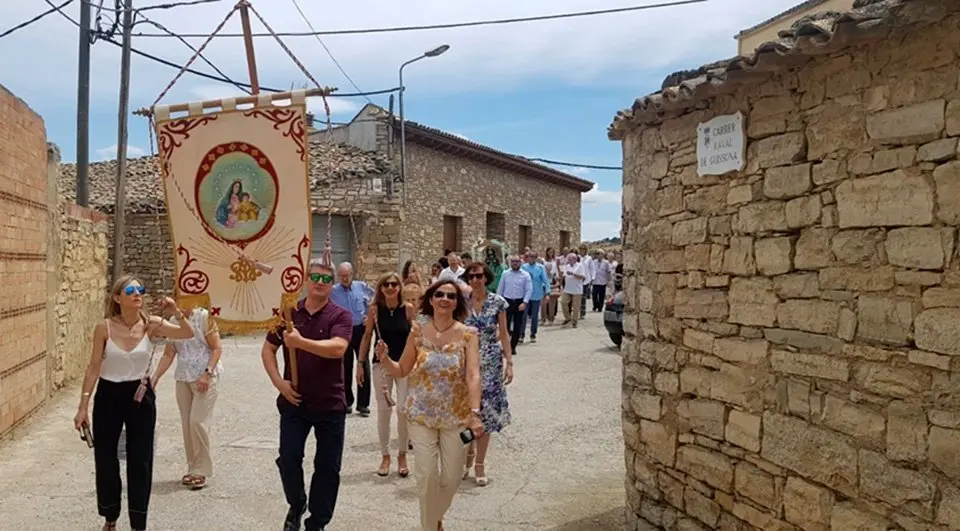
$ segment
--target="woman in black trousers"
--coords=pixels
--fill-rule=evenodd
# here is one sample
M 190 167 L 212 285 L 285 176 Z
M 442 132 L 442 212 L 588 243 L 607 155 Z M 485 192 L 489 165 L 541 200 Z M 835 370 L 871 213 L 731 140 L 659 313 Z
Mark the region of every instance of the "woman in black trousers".
M 186 339 L 193 337 L 194 331 L 173 300 L 167 297 L 162 300 L 161 312 L 178 316 L 177 326 L 158 316 L 148 315 L 143 309 L 144 286 L 138 279 L 127 274 L 116 281 L 109 296 L 105 320 L 97 324 L 94 331 L 92 355 L 84 376 L 81 397 L 74 423 L 76 430 L 89 429 L 88 403 L 96 385 L 96 397 L 94 401 L 92 434 L 94 449 L 98 513 L 105 519 L 103 531 L 114 531 L 121 512 L 121 479 L 117 453 L 121 430 L 126 427 L 128 507 L 131 529 L 145 530 L 151 489 L 156 415 L 156 397 L 149 381 L 157 338 Z

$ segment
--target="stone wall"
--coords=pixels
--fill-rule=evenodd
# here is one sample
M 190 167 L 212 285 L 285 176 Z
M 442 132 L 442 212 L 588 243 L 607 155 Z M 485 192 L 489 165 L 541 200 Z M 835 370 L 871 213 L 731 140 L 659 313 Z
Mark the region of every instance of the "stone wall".
M 172 294 L 175 276 L 174 271 L 174 250 L 170 242 L 168 220 L 165 212 L 158 215 L 151 213 L 127 213 L 125 219 L 123 269 L 125 273 L 134 274 L 141 279 L 148 291 L 148 296 L 153 297 Z M 114 224 L 112 216 L 107 216 L 107 286 L 112 285 Z
M 47 393 L 47 357 L 50 347 L 47 342 L 48 244 L 49 229 L 47 148 L 44 121 L 29 106 L 0 85 L 0 220 L 0 285 L 4 286 L 0 308 L 0 436 L 5 435 L 44 403 Z
M 504 214 L 505 241 L 515 250 L 519 242 L 519 225 L 532 226 L 530 246 L 541 251 L 549 246 L 560 248 L 560 231 L 568 231 L 572 243 L 580 242 L 581 192 L 510 172 L 466 158 L 452 155 L 407 140 L 406 149 L 408 179 L 407 202 L 402 239 L 404 254 L 426 268 L 440 257 L 443 251 L 443 215 L 462 217 L 459 251 L 469 251 L 478 239 L 486 238 L 487 211 Z
M 956 245 L 960 213 L 960 97 L 957 60 L 960 18 L 952 16 L 921 32 L 900 28 L 882 42 L 812 59 L 807 66 L 702 102 L 684 116 L 629 131 L 623 140 L 626 298 L 623 387 L 623 428 L 627 452 L 628 529 L 702 529 L 909 530 L 960 529 L 960 261 Z M 747 116 L 747 169 L 720 177 L 697 177 L 695 150 L 697 122 L 740 110 Z
M 60 279 L 56 296 L 56 321 L 55 350 L 50 358 L 52 387 L 57 390 L 71 380 L 81 377 L 90 357 L 92 345 L 92 330 L 97 322 L 104 319 L 108 289 L 107 278 L 110 273 L 108 266 L 109 217 L 99 212 L 69 203 L 63 203 L 60 209 L 57 275 Z

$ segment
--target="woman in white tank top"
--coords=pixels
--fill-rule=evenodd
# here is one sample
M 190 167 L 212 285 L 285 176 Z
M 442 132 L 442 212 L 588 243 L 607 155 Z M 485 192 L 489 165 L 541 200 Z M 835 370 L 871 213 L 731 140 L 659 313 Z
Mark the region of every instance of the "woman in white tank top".
M 151 489 L 156 411 L 156 398 L 149 381 L 149 372 L 154 358 L 154 341 L 159 338 L 188 339 L 195 334 L 189 322 L 185 322 L 174 301 L 168 297 L 162 299 L 161 314 L 180 316 L 179 325 L 168 322 L 159 316 L 149 315 L 143 309 L 144 286 L 140 280 L 129 274 L 115 281 L 108 298 L 107 319 L 97 324 L 94 331 L 92 354 L 84 376 L 81 398 L 74 421 L 76 429 L 81 430 L 90 426 L 88 403 L 96 385 L 92 430 L 94 449 L 98 513 L 105 519 L 104 531 L 114 531 L 121 512 L 121 479 L 117 452 L 121 430 L 126 429 L 128 506 L 131 529 L 145 530 Z
M 154 389 L 173 361 L 177 360 L 174 376 L 176 383 L 176 397 L 180 412 L 187 466 L 187 472 L 181 480 L 182 484 L 196 490 L 204 488 L 207 480 L 213 473 L 208 427 L 218 395 L 217 385 L 222 369 L 220 359 L 222 351 L 218 326 L 207 309 L 198 307 L 184 311 L 185 319 L 189 321 L 195 333 L 190 339 L 168 343 L 152 379 Z

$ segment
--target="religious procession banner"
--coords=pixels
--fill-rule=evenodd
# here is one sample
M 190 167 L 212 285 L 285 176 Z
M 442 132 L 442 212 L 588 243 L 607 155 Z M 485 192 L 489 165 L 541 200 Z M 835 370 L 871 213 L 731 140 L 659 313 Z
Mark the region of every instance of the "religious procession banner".
M 234 99 L 221 100 L 217 112 L 204 112 L 202 103 L 189 104 L 186 116 L 173 117 L 169 106 L 154 107 L 155 126 L 175 263 L 174 287 L 177 300 L 183 307 L 207 307 L 224 332 L 242 334 L 265 330 L 275 325 L 285 305 L 295 304 L 303 285 L 310 253 L 311 217 L 309 178 L 309 142 L 305 126 L 306 103 L 304 91 L 291 92 L 285 106 L 271 102 L 277 95 L 260 96 L 252 108 L 238 109 Z M 254 267 L 258 262 L 271 267 Z

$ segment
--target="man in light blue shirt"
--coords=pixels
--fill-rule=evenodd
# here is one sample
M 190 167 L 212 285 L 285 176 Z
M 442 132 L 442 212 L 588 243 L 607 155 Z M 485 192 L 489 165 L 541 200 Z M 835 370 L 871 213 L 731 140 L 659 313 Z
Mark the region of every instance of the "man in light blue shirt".
M 550 282 L 544 266 L 538 262 L 538 255 L 536 251 L 529 251 L 526 256 L 526 263 L 522 265 L 521 269 L 529 274 L 531 278 L 533 286 L 531 298 L 524 315 L 524 323 L 521 329 L 521 333 L 520 342 L 523 342 L 526 330 L 526 321 L 530 322 L 531 343 L 536 343 L 540 306 L 543 299 L 549 292 L 550 288 Z
M 344 379 L 347 413 L 351 413 L 354 400 L 353 385 L 356 379 L 354 373 L 354 359 L 360 360 L 359 348 L 364 334 L 367 309 L 374 297 L 374 290 L 365 282 L 353 279 L 353 271 L 352 264 L 348 262 L 342 262 L 337 269 L 338 284 L 332 288 L 330 296 L 331 302 L 347 310 L 351 313 L 353 327 L 351 340 L 348 349 L 344 354 Z M 367 359 L 362 367 L 365 377 L 362 385 L 358 385 L 356 399 L 357 411 L 361 416 L 366 417 L 370 415 L 370 363 Z
M 530 275 L 525 271 L 521 270 L 521 260 L 519 256 L 513 255 L 508 258 L 510 269 L 503 272 L 496 292 L 508 301 L 507 316 L 507 324 L 511 339 L 511 352 L 516 356 L 516 348 L 519 342 L 524 326 L 523 319 L 533 293 L 533 283 Z

